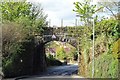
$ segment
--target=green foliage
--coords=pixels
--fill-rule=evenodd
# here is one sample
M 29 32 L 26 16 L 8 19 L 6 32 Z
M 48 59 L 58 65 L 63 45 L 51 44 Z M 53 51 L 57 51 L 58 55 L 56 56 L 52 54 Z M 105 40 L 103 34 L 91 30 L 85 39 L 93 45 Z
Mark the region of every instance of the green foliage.
M 89 58 L 89 54 L 88 49 L 85 49 L 83 53 L 84 53 L 83 58 L 84 56 L 85 64 L 87 65 Z
M 116 40 L 120 41 L 118 40 L 119 38 L 119 25 L 117 20 L 108 19 L 110 20 L 108 20 L 103 20 L 96 24 L 95 28 L 95 32 L 97 37 L 95 41 L 95 47 L 96 49 L 95 49 L 97 56 L 95 60 L 95 77 L 98 78 L 116 78 L 118 77 L 117 73 L 118 75 L 118 61 L 117 57 L 118 59 L 118 54 L 116 52 L 116 48 L 117 50 L 120 49 L 116 46 L 120 44 L 115 45 L 117 44 L 114 44 L 115 42 L 118 43 Z M 90 73 L 89 76 L 92 77 L 91 74 L 92 76 L 92 68 L 87 68 L 91 71 L 88 72 Z M 92 66 L 92 62 L 88 64 L 90 65 L 89 66 L 93 67 Z M 101 46 L 102 47 L 96 48 L 97 46 Z M 105 43 L 104 44 L 104 45 L 101 44 Z M 104 66 L 106 67 L 103 67 Z
M 63 63 L 58 60 L 52 57 L 52 55 L 46 58 L 47 66 L 58 66 L 63 65 L 61 64 Z
M 120 29 L 119 25 L 120 26 L 119 22 L 117 20 L 109 19 L 109 20 L 103 20 L 96 24 L 96 26 L 95 26 L 95 32 L 97 36 L 103 34 L 107 37 L 107 39 L 112 39 L 113 41 L 117 40 L 120 37 L 120 32 L 119 32 L 119 29 Z M 109 40 L 110 41 L 110 40 Z M 111 43 L 111 42 L 110 43 Z
M 77 57 L 77 53 L 76 50 L 77 49 L 73 50 L 65 54 L 69 54 L 65 56 L 67 56 L 67 59 L 71 59 L 72 60 Z
M 15 43 L 13 47 L 15 48 L 12 48 L 12 53 L 7 56 L 3 56 L 2 65 L 2 69 L 4 70 L 2 70 L 4 74 L 4 77 L 11 77 L 20 76 L 26 74 L 30 73 L 28 74 L 30 74 L 32 69 L 32 56 L 35 44 L 34 46 L 34 44 L 32 40 L 28 42 L 27 41 Z
M 49 53 L 47 57 L 50 59 L 56 59 L 50 54 Z
M 61 59 L 62 59 L 66 58 L 72 60 L 76 58 L 77 58 L 76 48 L 71 45 L 68 43 L 64 43 L 64 46 L 62 42 L 57 41 L 53 41 L 51 42 L 50 42 L 46 44 L 46 48 L 50 49 L 49 48 L 55 49 L 54 50 L 56 54 L 57 54 L 55 58 L 58 59 L 56 58 Z M 51 56 L 52 57 L 49 53 L 48 56 L 50 57 Z M 66 48 L 64 48 L 62 47 L 66 46 Z M 45 52 L 48 53 L 50 52 Z
M 94 17 L 92 17 L 93 15 L 94 14 L 102 8 L 103 7 L 101 7 L 97 9 L 96 5 L 92 5 L 91 6 L 90 1 L 86 0 L 88 1 L 82 2 L 84 3 L 80 2 L 76 2 L 74 3 L 76 10 L 72 10 L 75 11 L 77 14 L 77 16 L 78 14 L 81 20 L 82 21 L 86 22 L 83 24 L 86 24 L 88 26 L 89 25 L 90 27 L 89 23 L 91 23 L 90 19 Z M 96 17 L 97 19 L 97 16 Z
M 114 41 L 113 48 L 112 49 L 113 53 L 119 53 L 120 51 L 120 45 L 119 47 L 120 43 L 120 37 L 115 43 Z
M 41 34 L 43 30 L 42 27 L 46 26 L 46 15 L 44 15 L 43 10 L 39 5 L 37 6 L 33 4 L 25 2 L 14 2 L 10 1 L 12 2 L 3 2 L 1 6 L 0 4 L 0 8 L 2 9 L 2 20 L 3 26 L 2 35 L 3 39 L 2 40 L 3 44 L 2 48 L 3 58 L 2 62 L 4 77 L 11 77 L 18 76 L 26 74 L 30 74 L 32 71 L 32 60 L 35 46 L 34 42 L 34 34 Z M 21 61 L 22 59 L 22 63 Z
M 3 40 L 2 38 L 3 43 L 3 47 L 2 45 L 3 49 L 2 48 L 3 52 L 1 53 L 3 53 L 3 57 L 9 57 L 13 54 L 11 53 L 16 53 L 16 51 L 14 51 L 19 49 L 20 52 L 22 50 L 20 49 L 21 45 L 16 43 L 21 42 L 19 41 L 24 40 L 27 35 L 25 33 L 23 29 L 22 31 L 22 26 L 14 23 L 15 22 L 12 23 L 7 23 L 3 24 L 4 28 L 3 26 L 2 34 L 3 38 L 2 36 Z
M 65 57 L 66 59 L 66 54 L 63 47 L 61 47 L 57 50 L 56 55 L 58 56 L 55 56 L 59 59 L 64 60 Z
M 16 19 L 23 16 L 24 17 L 26 17 L 26 15 L 29 15 L 31 6 L 33 5 L 29 4 L 25 3 L 27 2 L 5 2 L 1 4 L 2 12 L 2 16 L 3 20 L 16 21 Z
M 95 59 L 95 73 L 94 77 L 97 78 L 117 78 L 118 76 L 118 62 L 117 58 L 113 57 L 113 55 L 111 54 L 104 54 Z M 89 76 L 92 77 L 92 61 L 89 65 L 90 69 L 89 67 Z
M 110 67 L 110 66 L 114 67 L 114 65 L 113 65 L 111 65 L 115 63 L 114 62 L 116 62 L 117 58 L 119 54 L 118 52 L 120 51 L 117 51 L 118 54 L 116 54 L 116 50 L 120 49 L 118 48 L 120 35 L 120 26 L 119 21 L 112 19 L 106 19 L 108 20 L 103 20 L 96 22 L 95 27 L 95 50 L 94 48 L 95 52 L 95 58 L 102 57 L 102 56 L 101 55 L 106 53 L 107 55 L 111 55 L 109 59 L 108 58 L 108 62 L 109 62 L 110 58 L 114 58 L 113 59 L 113 60 L 111 64 L 108 63 L 107 63 L 107 61 L 105 57 L 104 58 L 104 61 L 100 62 L 98 61 L 99 63 L 96 62 L 95 65 L 99 65 L 99 70 L 98 72 L 97 68 L 96 71 L 97 69 L 96 77 L 116 77 L 116 67 L 115 68 L 111 74 L 109 76 L 108 71 L 104 72 L 99 72 L 100 71 L 103 71 L 101 70 L 103 65 L 108 65 L 109 69 L 110 68 L 109 71 L 111 72 L 110 70 L 112 70 Z M 70 35 L 74 34 L 73 35 L 73 37 L 76 37 L 79 42 L 80 42 L 79 47 L 82 57 L 82 63 L 80 63 L 80 67 L 84 67 L 85 69 L 82 73 L 80 70 L 80 74 L 83 76 L 85 76 L 86 75 L 88 70 L 91 69 L 92 69 L 92 65 L 90 66 L 87 65 L 90 64 L 92 59 L 92 45 L 93 45 L 92 41 L 93 37 L 92 31 L 92 27 L 80 26 L 78 27 L 75 28 L 77 29 L 69 28 L 68 26 L 67 30 Z M 93 74 L 88 74 L 89 76 Z M 116 65 L 118 65 L 116 64 L 118 63 L 114 64 Z M 103 62 L 105 61 L 106 63 Z M 87 67 L 84 66 L 86 65 Z M 84 73 L 86 74 L 81 74 Z M 103 58 L 100 58 L 102 59 L 103 59 Z M 92 73 L 91 71 L 90 73 Z
M 15 22 L 19 24 L 22 24 L 26 30 L 27 29 L 29 32 L 29 34 L 32 34 L 34 32 L 39 32 L 39 34 L 42 29 L 42 27 L 46 26 L 46 18 L 47 16 L 43 14 L 43 10 L 40 6 L 40 5 L 37 6 L 30 3 L 24 2 L 4 2 L 4 4 L 3 2 L 1 6 L 0 4 L 0 6 L 2 9 L 2 16 L 3 22 L 10 21 Z

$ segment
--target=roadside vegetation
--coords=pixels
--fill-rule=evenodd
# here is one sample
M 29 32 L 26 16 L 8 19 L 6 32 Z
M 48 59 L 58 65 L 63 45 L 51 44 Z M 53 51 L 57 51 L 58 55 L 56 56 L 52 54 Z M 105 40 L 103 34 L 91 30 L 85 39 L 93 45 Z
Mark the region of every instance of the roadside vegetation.
M 81 2 L 75 2 L 74 5 L 76 10 L 74 10 L 79 16 L 82 19 L 80 20 L 86 23 L 84 26 L 81 27 L 80 25 L 79 29 L 76 29 L 79 31 L 71 31 L 75 34 L 80 34 L 76 37 L 79 37 L 80 44 L 79 46 L 81 55 L 80 56 L 81 62 L 80 60 L 79 67 L 80 67 L 79 71 L 79 75 L 86 76 L 84 77 L 106 78 L 118 78 L 118 60 L 120 53 L 120 47 L 117 45 L 120 45 L 119 40 L 120 42 L 120 27 L 119 20 L 120 18 L 118 14 L 112 15 L 115 17 L 112 17 L 109 19 L 103 17 L 103 18 L 98 20 L 97 15 L 96 17 L 92 17 L 92 15 L 96 13 L 96 9 L 96 5 L 92 5 L 92 8 L 90 8 L 91 4 L 90 6 L 89 2 L 79 3 Z M 92 21 L 90 21 L 90 17 L 94 19 L 95 29 L 95 46 L 94 50 L 95 54 L 94 53 L 95 58 L 94 58 L 95 63 L 94 67 L 95 66 L 94 76 L 92 76 L 93 72 L 92 71 L 93 67 L 92 56 L 92 45 L 93 36 L 92 29 L 93 29 L 92 25 L 88 25 L 92 23 Z M 97 10 L 98 11 L 104 7 L 106 6 L 102 6 L 101 5 L 101 8 L 99 4 L 100 9 L 99 7 Z M 112 11 L 112 10 L 109 5 L 108 7 L 110 8 L 108 9 Z M 112 4 L 114 4 L 113 2 Z
M 31 65 L 33 61 L 32 56 L 35 51 L 35 45 L 34 40 L 35 34 L 41 34 L 42 30 L 43 31 L 42 27 L 46 26 L 46 17 L 47 17 L 44 13 L 42 7 L 41 9 L 40 4 L 37 6 L 31 3 L 27 3 L 26 1 L 22 2 L 4 2 L 0 5 L 2 13 L 2 25 L 3 23 L 2 32 L 2 44 L 3 42 L 2 49 L 2 70 L 5 78 L 6 77 L 11 77 L 23 75 L 28 74 L 32 72 L 32 65 Z
M 24 1 L 25 2 L 5 2 L 0 5 L 2 13 L 2 66 L 2 70 L 4 75 L 2 76 L 7 77 L 12 77 L 30 74 L 34 73 L 33 72 L 32 68 L 35 67 L 33 63 L 37 64 L 38 66 L 38 63 L 43 64 L 47 63 L 47 66 L 59 65 L 63 64 L 57 60 L 62 60 L 66 59 L 70 60 L 74 60 L 77 56 L 80 60 L 79 65 L 79 75 L 82 76 L 92 78 L 92 77 L 97 78 L 118 78 L 118 63 L 119 63 L 118 59 L 120 59 L 120 13 L 118 13 L 114 14 L 112 10 L 113 7 L 115 7 L 114 3 L 111 3 L 114 5 L 100 3 L 98 4 L 100 5 L 90 5 L 90 2 L 88 1 L 82 3 L 78 2 L 76 2 L 73 4 L 75 7 L 74 11 L 80 19 L 80 21 L 84 23 L 84 25 L 78 26 L 76 28 L 67 26 L 69 27 L 66 28 L 66 32 L 71 36 L 77 39 L 77 48 L 79 48 L 79 57 L 78 56 L 77 49 L 68 44 L 64 43 L 68 46 L 67 50 L 62 44 L 61 46 L 53 42 L 47 44 L 47 48 L 45 48 L 49 50 L 46 52 L 47 58 L 45 55 L 41 54 L 35 54 L 39 52 L 45 53 L 40 48 L 42 46 L 43 48 L 42 36 L 39 36 L 40 38 L 39 42 L 36 42 L 36 35 L 40 35 L 44 32 L 43 27 L 47 27 L 47 20 L 46 22 L 47 15 L 44 14 L 43 10 L 39 3 L 38 5 Z M 102 11 L 104 7 L 105 7 L 112 13 L 111 18 L 107 18 L 103 17 L 99 19 L 98 15 L 92 16 L 95 14 L 100 11 L 101 13 Z M 91 20 L 94 20 L 95 30 L 95 41 L 94 53 L 95 68 L 93 77 L 92 75 L 92 67 L 93 59 L 92 55 L 93 51 L 92 47 L 93 43 L 92 44 L 93 38 L 93 21 Z M 56 50 L 51 52 L 55 53 L 55 55 L 51 55 L 50 48 L 54 48 Z M 38 57 L 43 60 L 39 61 L 39 58 L 35 63 L 33 57 L 34 55 L 34 58 Z M 41 65 L 41 67 L 37 67 L 42 70 L 41 71 L 47 68 Z M 43 57 L 46 58 L 46 63 L 43 59 Z M 105 5 L 106 4 L 109 6 L 105 6 Z
M 76 48 L 71 45 L 68 43 L 56 41 L 53 41 L 46 44 L 46 56 L 49 58 L 56 59 L 62 61 L 68 60 L 66 61 L 68 62 L 72 62 L 77 61 L 77 55 Z

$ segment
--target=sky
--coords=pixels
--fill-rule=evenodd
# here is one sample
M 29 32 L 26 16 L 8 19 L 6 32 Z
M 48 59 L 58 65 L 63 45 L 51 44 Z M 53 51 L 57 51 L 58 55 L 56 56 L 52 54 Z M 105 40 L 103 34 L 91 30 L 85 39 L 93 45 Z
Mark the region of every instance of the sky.
M 77 1 L 81 1 L 80 2 L 84 0 L 27 0 L 28 2 L 39 3 L 40 3 L 42 8 L 43 8 L 44 12 L 44 13 L 48 15 L 47 20 L 48 21 L 50 21 L 50 26 L 59 26 L 60 28 L 61 24 L 61 20 L 63 20 L 63 26 L 75 26 L 75 19 L 77 19 L 78 23 L 77 21 L 78 25 L 83 24 L 79 21 L 81 20 L 77 17 L 76 18 L 76 13 L 72 10 L 75 9 L 74 4 L 73 3 Z M 94 0 L 94 5 L 96 1 Z
M 72 26 L 76 25 L 75 24 L 75 20 L 77 17 L 76 18 L 76 13 L 72 11 L 74 10 L 72 9 L 75 9 L 73 3 L 76 1 L 81 1 L 79 0 L 33 0 L 35 1 L 31 0 L 27 0 L 30 2 L 32 2 L 41 3 L 41 7 L 42 7 L 46 15 L 47 14 L 48 15 L 47 20 L 48 22 L 49 20 L 51 24 L 49 25 L 53 26 L 53 25 L 57 26 L 61 26 L 61 21 L 63 18 L 63 26 L 69 26 L 67 25 Z

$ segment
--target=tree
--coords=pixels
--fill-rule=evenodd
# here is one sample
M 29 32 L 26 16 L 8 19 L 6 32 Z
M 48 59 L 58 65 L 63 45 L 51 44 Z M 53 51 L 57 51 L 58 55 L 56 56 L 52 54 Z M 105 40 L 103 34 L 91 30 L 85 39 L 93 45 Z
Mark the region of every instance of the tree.
M 65 57 L 66 59 L 66 52 L 65 52 L 63 47 L 61 47 L 57 49 L 56 52 L 56 56 L 57 54 L 56 58 L 63 60 L 64 60 Z
M 25 2 L 5 2 L 0 5 L 0 6 L 2 13 L 2 21 L 3 25 L 2 36 L 2 44 L 3 42 L 2 51 L 2 64 L 3 72 L 5 77 L 7 76 L 11 77 L 25 74 L 30 72 L 30 68 L 27 68 L 27 67 L 32 65 L 32 56 L 35 51 L 34 51 L 35 46 L 34 39 L 35 36 L 34 33 L 41 33 L 42 27 L 46 26 L 46 15 L 44 15 L 43 10 L 39 5 L 37 6 L 30 3 L 28 3 L 24 1 Z M 28 63 L 30 62 L 31 64 Z M 26 63 L 27 60 L 27 64 Z M 26 65 L 24 65 L 25 63 Z
M 84 1 L 86 2 L 81 3 L 83 2 L 74 2 L 74 3 L 76 10 L 74 8 L 73 11 L 75 11 L 77 13 L 77 17 L 78 15 L 81 19 L 81 21 L 84 21 L 85 25 L 89 25 L 91 21 L 90 20 L 92 17 L 93 19 L 93 14 L 94 14 L 102 8 L 104 7 L 97 8 L 96 5 L 91 5 L 89 1 Z
M 27 17 L 30 13 L 30 9 L 32 5 L 25 2 L 25 1 L 23 2 L 5 2 L 0 5 L 0 6 L 2 9 L 2 15 L 3 21 L 7 20 L 12 21 L 16 21 L 16 19 L 21 17 L 24 16 L 22 17 Z
M 3 38 L 3 45 L 5 46 L 9 46 L 9 48 L 11 44 L 11 47 L 14 42 L 18 42 L 24 40 L 31 35 L 35 32 L 38 33 L 40 33 L 43 26 L 44 27 L 46 24 L 46 17 L 43 12 L 43 10 L 38 4 L 38 6 L 31 4 L 33 3 L 28 3 L 24 1 L 25 2 L 5 2 L 1 4 L 3 5 L 0 5 L 0 6 L 2 10 L 2 13 L 3 25 L 4 23 L 3 28 L 3 36 L 2 34 Z M 8 42 L 9 44 L 7 44 Z M 29 33 L 29 36 L 28 35 Z
M 34 32 L 40 33 L 42 29 L 42 27 L 46 26 L 46 17 L 48 16 L 44 15 L 43 10 L 40 5 L 40 4 L 36 6 L 35 4 L 29 3 L 28 3 L 24 1 L 25 2 L 5 2 L 1 4 L 3 5 L 0 5 L 0 6 L 2 9 L 2 15 L 3 23 L 7 21 L 15 22 L 19 24 L 22 24 L 24 27 L 24 29 L 28 30 L 29 34 L 31 34 L 36 33 Z
M 117 13 L 119 13 L 118 8 L 119 4 L 118 4 L 117 0 L 113 0 L 115 1 L 106 2 L 102 2 L 100 1 L 96 4 L 99 6 L 100 6 L 104 7 L 102 11 L 103 12 L 107 13 L 111 13 L 111 14 L 115 19 L 119 19 L 117 17 Z
M 3 44 L 2 47 L 4 48 L 2 50 L 3 52 L 2 53 L 3 53 L 3 56 L 6 56 L 9 55 L 10 53 L 12 53 L 13 50 L 11 50 L 11 49 L 15 43 L 19 42 L 20 41 L 25 37 L 25 35 L 23 31 L 21 31 L 21 29 L 22 27 L 19 25 L 14 23 L 6 23 L 2 25 L 5 26 L 2 28 L 2 42 L 3 42 Z M 8 53 L 9 53 L 9 54 Z

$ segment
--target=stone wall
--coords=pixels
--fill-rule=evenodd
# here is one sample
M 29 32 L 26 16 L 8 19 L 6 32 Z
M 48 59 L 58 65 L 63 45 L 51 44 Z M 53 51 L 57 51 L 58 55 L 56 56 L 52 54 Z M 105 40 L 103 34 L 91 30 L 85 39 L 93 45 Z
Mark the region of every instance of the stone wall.
M 35 48 L 35 52 L 33 56 L 34 61 L 33 64 L 33 73 L 36 73 L 45 71 L 46 67 L 46 61 L 45 48 L 44 43 L 41 43 L 37 44 Z

